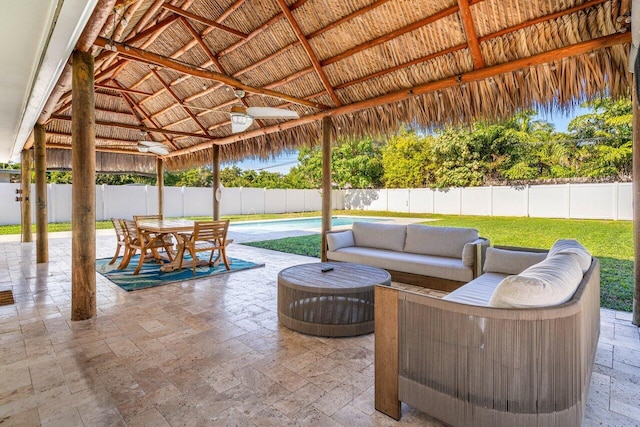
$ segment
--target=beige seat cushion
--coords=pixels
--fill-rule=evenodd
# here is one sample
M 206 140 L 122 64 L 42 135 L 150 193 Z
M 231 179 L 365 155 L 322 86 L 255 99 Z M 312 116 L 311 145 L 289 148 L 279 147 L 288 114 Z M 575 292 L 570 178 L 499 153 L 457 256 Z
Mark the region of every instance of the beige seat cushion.
M 443 299 L 450 301 L 473 305 L 484 306 L 488 306 L 493 293 L 502 280 L 508 276 L 506 274 L 492 273 L 485 273 L 463 286 L 446 295 Z

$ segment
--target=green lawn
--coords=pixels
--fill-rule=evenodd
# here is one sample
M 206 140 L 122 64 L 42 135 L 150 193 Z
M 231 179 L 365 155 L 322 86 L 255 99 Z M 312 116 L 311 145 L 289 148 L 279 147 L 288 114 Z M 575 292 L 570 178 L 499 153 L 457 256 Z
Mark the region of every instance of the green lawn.
M 491 239 L 492 245 L 503 245 L 548 248 L 559 238 L 574 238 L 581 242 L 592 254 L 601 260 L 601 306 L 630 312 L 632 308 L 633 282 L 633 225 L 631 221 L 575 220 L 527 218 L 430 215 L 414 215 L 401 215 L 434 220 L 425 223 L 435 225 L 477 228 L 482 236 Z M 246 243 L 251 246 L 316 257 L 320 256 L 320 235 L 306 236 L 259 242 Z M 390 212 L 350 212 L 349 213 L 372 216 L 400 216 Z M 347 214 L 347 212 L 334 212 L 334 214 Z

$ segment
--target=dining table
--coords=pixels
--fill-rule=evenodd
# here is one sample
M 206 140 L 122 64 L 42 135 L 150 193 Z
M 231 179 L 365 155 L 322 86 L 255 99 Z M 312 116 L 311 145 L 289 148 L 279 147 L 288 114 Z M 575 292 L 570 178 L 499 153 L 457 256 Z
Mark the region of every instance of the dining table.
M 160 268 L 160 272 L 171 272 L 179 269 L 182 263 L 182 268 L 193 268 L 193 264 L 194 260 L 181 262 L 185 254 L 186 241 L 188 238 L 189 234 L 193 233 L 195 221 L 191 220 L 177 219 L 155 219 L 153 220 L 143 220 L 138 222 L 138 227 L 142 232 L 151 234 L 154 240 L 164 239 L 167 236 L 173 236 L 177 243 L 176 252 L 172 256 L 170 262 L 163 264 Z M 197 259 L 198 264 L 202 263 L 203 265 L 208 262 Z

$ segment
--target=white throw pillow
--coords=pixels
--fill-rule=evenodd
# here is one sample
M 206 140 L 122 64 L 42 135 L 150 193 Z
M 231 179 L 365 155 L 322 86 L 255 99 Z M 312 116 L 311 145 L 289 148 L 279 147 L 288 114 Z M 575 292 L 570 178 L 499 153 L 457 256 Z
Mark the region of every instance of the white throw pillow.
M 503 279 L 493 292 L 488 306 L 506 308 L 530 308 L 552 306 L 564 303 L 571 299 L 582 279 L 583 275 L 579 264 L 576 258 L 569 254 L 562 254 L 549 257 L 541 262 L 530 267 L 518 275 L 509 276 Z
M 548 256 L 550 257 L 559 254 L 570 254 L 575 256 L 584 274 L 590 267 L 592 260 L 591 254 L 578 242 L 575 240 L 565 239 L 556 241 L 550 250 Z
M 541 253 L 493 248 L 487 248 L 483 270 L 486 273 L 519 274 L 528 268 L 546 259 L 547 253 Z
M 407 226 L 407 236 L 404 248 L 405 252 L 454 258 L 461 259 L 465 244 L 472 242 L 478 239 L 479 235 L 478 230 L 470 228 L 446 227 L 431 226 L 415 224 L 411 224 Z
M 327 245 L 329 251 L 335 251 L 342 248 L 355 246 L 355 243 L 352 231 L 350 230 L 344 230 L 346 231 L 339 232 L 327 233 Z
M 353 234 L 356 246 L 383 249 L 402 252 L 404 247 L 407 229 L 406 225 L 375 223 L 355 222 L 352 227 Z

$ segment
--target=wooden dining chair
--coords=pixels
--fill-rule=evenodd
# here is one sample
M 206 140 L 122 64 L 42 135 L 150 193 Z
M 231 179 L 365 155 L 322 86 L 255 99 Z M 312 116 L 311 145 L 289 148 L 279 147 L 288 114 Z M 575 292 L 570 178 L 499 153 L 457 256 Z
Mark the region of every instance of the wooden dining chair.
M 117 240 L 117 244 L 116 251 L 112 259 L 109 263 L 110 266 L 115 263 L 119 256 L 121 248 L 124 248 L 124 255 L 126 255 L 126 243 L 125 238 L 124 231 L 121 224 L 120 219 L 111 218 L 112 223 L 115 231 Z
M 151 241 L 156 237 L 156 233 L 147 232 L 140 230 L 139 223 L 143 221 L 149 220 L 151 221 L 164 219 L 162 214 L 156 214 L 152 215 L 134 215 L 133 217 L 139 232 L 144 235 L 144 236 L 147 241 Z M 164 243 L 163 247 L 168 254 L 170 259 L 172 258 L 173 252 L 174 243 L 170 234 L 166 234 L 161 237 Z
M 197 259 L 197 252 L 210 252 L 209 265 L 215 265 L 221 260 L 224 264 L 227 270 L 230 270 L 230 266 L 229 261 L 226 255 L 226 248 L 228 244 L 227 235 L 229 224 L 229 219 L 222 221 L 196 221 L 194 224 L 194 232 L 189 235 L 184 235 L 185 243 L 186 248 L 193 260 L 193 274 L 196 275 Z M 215 259 L 213 258 L 215 251 L 218 251 L 218 255 Z M 182 266 L 182 260 L 180 260 L 180 269 Z
M 161 263 L 162 259 L 158 252 L 158 249 L 165 248 L 165 244 L 162 239 L 150 239 L 140 232 L 135 221 L 122 219 L 120 220 L 122 228 L 124 232 L 126 245 L 124 259 L 118 267 L 120 269 L 126 268 L 134 254 L 138 251 L 140 252 L 140 259 L 137 267 L 133 274 L 137 276 L 142 266 L 148 251 L 150 251 L 156 261 Z M 171 260 L 171 253 L 167 252 L 170 262 Z

